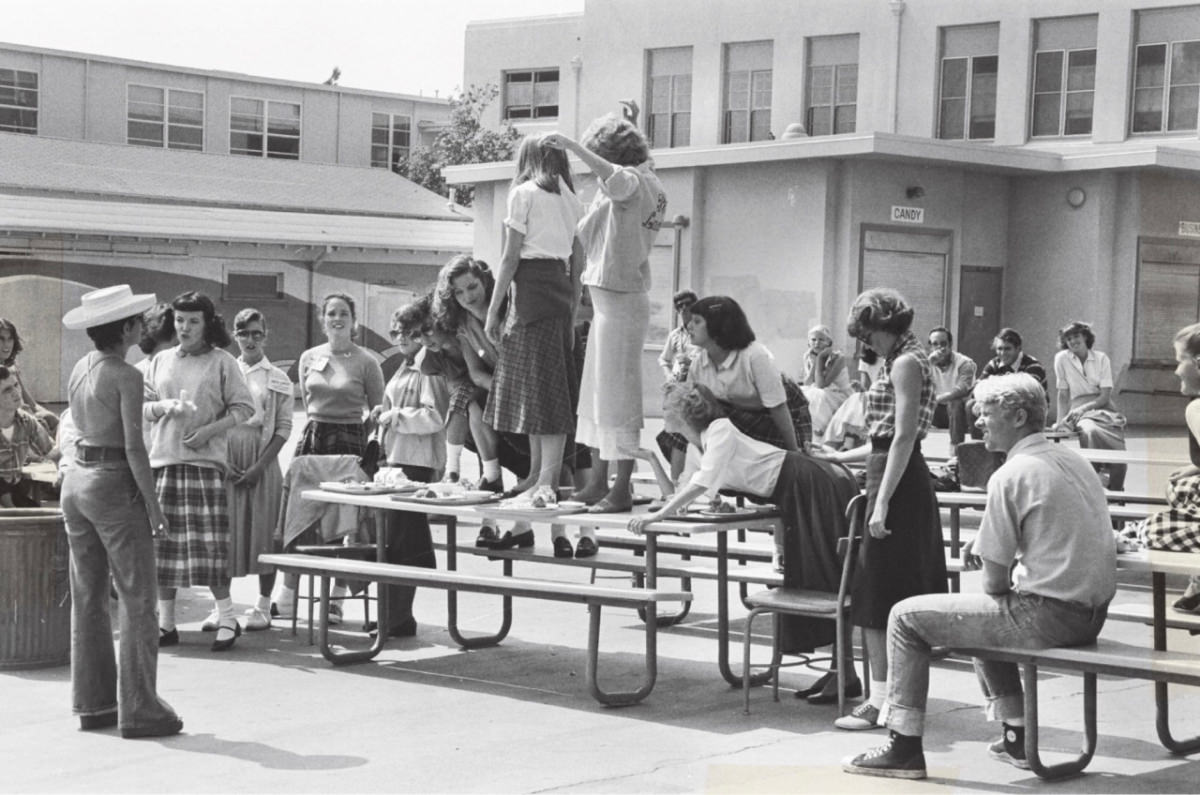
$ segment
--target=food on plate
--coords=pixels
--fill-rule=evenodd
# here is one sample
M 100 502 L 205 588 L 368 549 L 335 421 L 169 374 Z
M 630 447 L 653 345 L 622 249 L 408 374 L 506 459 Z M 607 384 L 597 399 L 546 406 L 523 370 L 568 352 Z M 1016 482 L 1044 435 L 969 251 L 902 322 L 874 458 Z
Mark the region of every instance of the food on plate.
M 374 476 L 373 481 L 375 485 L 396 488 L 407 486 L 412 482 L 405 475 L 402 469 L 398 467 L 385 467 L 379 469 Z
M 440 482 L 435 484 L 431 484 L 414 492 L 412 496 L 422 499 L 440 499 L 466 496 L 467 490 L 461 483 Z
M 718 494 L 709 500 L 708 512 L 713 513 L 733 513 L 737 510 L 734 505 L 724 500 Z

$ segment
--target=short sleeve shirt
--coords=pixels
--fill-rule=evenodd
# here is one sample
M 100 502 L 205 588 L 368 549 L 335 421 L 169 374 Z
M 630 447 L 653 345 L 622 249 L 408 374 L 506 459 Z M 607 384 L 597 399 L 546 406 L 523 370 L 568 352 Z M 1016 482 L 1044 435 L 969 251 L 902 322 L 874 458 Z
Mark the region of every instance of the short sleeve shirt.
M 1072 400 L 1084 396 L 1098 394 L 1102 388 L 1112 388 L 1114 384 L 1112 374 L 1110 361 L 1106 353 L 1090 350 L 1085 360 L 1081 361 L 1077 356 L 1068 350 L 1061 350 L 1055 355 L 1054 368 L 1058 391 L 1066 390 Z
M 732 351 L 720 365 L 714 365 L 705 350 L 698 349 L 689 369 L 688 381 L 708 387 L 718 399 L 725 400 L 741 408 L 771 408 L 786 403 L 787 396 L 783 385 L 781 372 L 775 362 L 773 354 L 756 340 L 744 349 Z
M 689 484 L 713 492 L 724 487 L 766 497 L 774 491 L 783 462 L 787 454 L 785 450 L 753 439 L 738 430 L 728 418 L 717 418 L 700 434 L 703 448 L 698 469 L 690 478 Z
M 527 181 L 511 188 L 508 196 L 507 215 L 504 222 L 506 226 L 524 235 L 520 253 L 521 259 L 550 259 L 567 260 L 571 255 L 576 227 L 584 212 L 582 203 L 560 177 L 558 194 L 542 189 L 534 181 Z

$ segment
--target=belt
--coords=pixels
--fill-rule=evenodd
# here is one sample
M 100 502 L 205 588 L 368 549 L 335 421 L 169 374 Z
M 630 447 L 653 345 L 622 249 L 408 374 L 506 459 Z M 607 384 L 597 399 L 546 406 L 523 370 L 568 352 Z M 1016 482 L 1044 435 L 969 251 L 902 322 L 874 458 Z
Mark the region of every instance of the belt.
M 124 448 L 77 445 L 76 450 L 76 460 L 88 463 L 115 462 L 126 462 L 126 454 Z

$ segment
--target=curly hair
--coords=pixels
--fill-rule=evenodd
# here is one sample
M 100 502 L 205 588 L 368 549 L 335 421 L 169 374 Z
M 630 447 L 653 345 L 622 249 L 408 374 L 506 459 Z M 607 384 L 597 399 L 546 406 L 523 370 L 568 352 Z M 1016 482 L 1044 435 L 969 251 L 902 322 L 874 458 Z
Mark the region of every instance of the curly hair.
M 976 414 L 982 406 L 997 405 L 1007 414 L 1011 415 L 1020 408 L 1026 412 L 1028 422 L 1037 432 L 1043 429 L 1047 412 L 1047 399 L 1045 391 L 1039 382 L 1032 376 L 1025 372 L 994 376 L 980 381 L 975 385 L 974 394 Z
M 850 310 L 847 322 L 847 333 L 854 338 L 861 340 L 867 333 L 875 331 L 901 335 L 910 330 L 915 310 L 898 291 L 888 288 L 875 288 L 863 292 L 855 300 Z
M 14 323 L 10 320 L 4 318 L 0 318 L 0 330 L 5 330 L 9 332 L 13 342 L 13 346 L 8 359 L 0 363 L 6 366 L 11 366 L 15 361 L 16 357 L 23 349 L 23 343 Z
M 663 407 L 666 414 L 688 424 L 698 431 L 703 431 L 716 419 L 727 416 L 725 409 L 708 387 L 690 382 L 673 382 L 667 386 L 664 396 Z
M 457 302 L 453 283 L 456 278 L 469 274 L 474 275 L 483 284 L 486 298 L 490 301 L 495 284 L 495 278 L 486 262 L 464 254 L 455 256 L 444 265 L 438 275 L 432 307 L 432 316 L 436 324 L 442 329 L 452 334 L 465 322 L 466 310 Z
M 215 348 L 224 348 L 232 344 L 232 339 L 226 327 L 222 316 L 217 313 L 213 302 L 210 297 L 199 291 L 189 291 L 181 294 L 171 301 L 171 306 L 175 313 L 184 312 L 202 312 L 204 321 L 204 342 Z
M 137 344 L 140 350 L 147 355 L 151 355 L 160 345 L 169 344 L 175 341 L 176 334 L 174 326 L 174 311 L 170 303 L 163 302 L 155 305 L 143 313 L 143 330 Z
M 1065 350 L 1068 349 L 1067 341 L 1069 337 L 1079 334 L 1083 335 L 1087 347 L 1090 351 L 1095 342 L 1095 335 L 1090 324 L 1082 321 L 1073 321 L 1059 330 L 1059 339 L 1060 347 Z
M 398 327 L 402 334 L 410 336 L 415 332 L 421 333 L 431 326 L 431 311 L 433 296 L 432 291 L 419 297 L 413 301 L 398 308 L 392 314 L 391 321 L 392 327 Z
M 735 300 L 727 296 L 707 296 L 698 300 L 690 309 L 691 314 L 704 319 L 708 335 L 714 344 L 725 350 L 743 350 L 755 341 L 756 337 L 743 310 Z
M 614 114 L 608 114 L 594 120 L 584 132 L 581 141 L 585 147 L 609 162 L 621 166 L 637 166 L 648 160 L 650 156 L 649 145 L 643 133 L 631 122 Z

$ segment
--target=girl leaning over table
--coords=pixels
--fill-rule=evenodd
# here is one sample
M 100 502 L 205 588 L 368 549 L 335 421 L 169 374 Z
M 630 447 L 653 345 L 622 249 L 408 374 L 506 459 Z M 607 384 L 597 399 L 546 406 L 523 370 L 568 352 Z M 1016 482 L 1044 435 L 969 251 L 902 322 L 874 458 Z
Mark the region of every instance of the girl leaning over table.
M 84 731 L 118 726 L 125 738 L 173 735 L 182 730 L 183 722 L 157 694 L 158 623 L 155 616 L 155 557 L 153 536 L 174 532 L 160 506 L 142 432 L 143 380 L 141 372 L 125 362 L 125 354 L 142 332 L 142 312 L 156 302 L 154 294 L 134 295 L 126 284 L 85 293 L 81 304 L 62 318 L 66 329 L 84 329 L 96 348 L 74 366 L 67 387 L 73 439 L 60 495 L 71 555 L 70 580 L 72 602 L 71 667 L 73 709 Z M 116 589 L 119 629 L 118 654 L 114 654 L 110 609 L 110 587 Z
M 936 402 L 931 364 L 925 349 L 910 330 L 914 315 L 912 307 L 897 291 L 885 288 L 869 290 L 858 296 L 851 308 L 846 331 L 881 356 L 883 369 L 868 391 L 866 416 L 870 443 L 849 451 L 816 453 L 842 464 L 865 459 L 868 529 L 852 592 L 852 623 L 862 629 L 872 677 L 870 699 L 834 722 L 837 727 L 849 730 L 876 729 L 886 689 L 887 658 L 886 633 L 891 606 L 909 596 L 946 591 L 947 585 L 940 515 L 928 468 L 921 452 L 921 442 L 930 427 Z
M 150 463 L 154 470 L 156 490 L 173 534 L 155 539 L 158 565 L 160 646 L 175 646 L 179 641 L 175 615 L 176 588 L 205 586 L 211 589 L 219 619 L 212 651 L 225 651 L 232 647 L 242 631 L 233 611 L 229 572 L 230 530 L 225 478 L 227 472 L 229 431 L 253 415 L 252 397 L 234 357 L 222 349 L 232 341 L 209 296 L 198 292 L 185 292 L 171 301 L 179 345 L 155 355 L 146 373 L 143 418 L 151 422 Z

